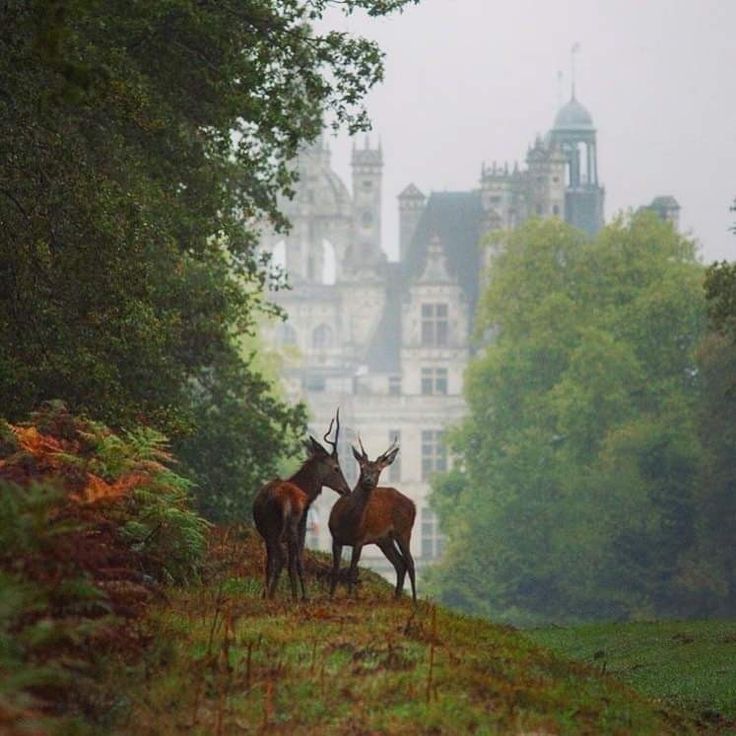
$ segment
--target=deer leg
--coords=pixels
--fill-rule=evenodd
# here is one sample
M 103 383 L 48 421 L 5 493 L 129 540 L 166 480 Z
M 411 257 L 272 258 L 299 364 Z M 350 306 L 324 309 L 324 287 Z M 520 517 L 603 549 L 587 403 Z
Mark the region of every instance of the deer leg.
M 357 582 L 358 572 L 357 568 L 363 546 L 355 544 L 353 548 L 350 564 L 348 589 L 349 595 L 352 595 Z
M 266 543 L 266 553 L 264 573 L 264 587 L 262 595 L 263 598 L 267 598 L 270 584 L 271 572 L 273 565 L 273 555 L 270 544 Z
M 409 540 L 398 537 L 396 540 L 405 562 L 408 571 L 412 589 L 412 594 L 413 602 L 416 604 L 415 564 L 411 553 Z
M 333 562 L 330 587 L 330 597 L 334 594 L 337 584 L 342 553 L 342 545 L 333 540 L 332 550 L 333 558 Z
M 404 580 L 406 571 L 406 565 L 402 556 L 395 546 L 392 539 L 384 539 L 377 543 L 379 547 L 396 570 L 397 578 L 395 593 L 395 597 L 399 597 L 403 589 Z
M 284 556 L 282 547 L 280 542 L 277 542 L 271 546 L 271 577 L 268 592 L 268 598 L 273 598 L 277 587 L 279 578 L 284 564 Z
M 292 600 L 296 601 L 297 597 L 297 580 L 299 561 L 299 552 L 298 531 L 295 529 L 290 531 L 287 542 L 288 550 L 288 571 L 290 584 L 291 588 Z

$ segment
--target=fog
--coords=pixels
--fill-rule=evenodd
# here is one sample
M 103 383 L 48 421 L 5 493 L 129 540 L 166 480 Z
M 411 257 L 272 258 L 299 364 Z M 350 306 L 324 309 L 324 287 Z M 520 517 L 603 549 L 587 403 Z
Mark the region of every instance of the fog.
M 476 188 L 482 162 L 523 160 L 529 143 L 551 127 L 557 107 L 570 96 L 570 48 L 580 43 L 576 61 L 576 97 L 590 110 L 598 130 L 599 174 L 606 191 L 606 221 L 618 211 L 648 203 L 657 195 L 673 194 L 681 205 L 681 227 L 700 241 L 704 260 L 734 259 L 736 241 L 727 229 L 736 216 L 728 210 L 736 192 L 736 130 L 731 82 L 736 56 L 732 37 L 736 22 L 736 4 L 728 0 L 606 0 L 520 0 L 504 3 L 493 0 L 424 0 L 401 15 L 379 20 L 354 16 L 335 25 L 375 39 L 386 53 L 386 78 L 368 97 L 368 109 L 374 124 L 373 140 L 381 139 L 384 152 L 384 247 L 393 258 L 397 251 L 396 195 L 411 181 L 426 194 L 433 190 Z M 349 182 L 350 141 L 344 136 L 332 143 L 334 167 Z

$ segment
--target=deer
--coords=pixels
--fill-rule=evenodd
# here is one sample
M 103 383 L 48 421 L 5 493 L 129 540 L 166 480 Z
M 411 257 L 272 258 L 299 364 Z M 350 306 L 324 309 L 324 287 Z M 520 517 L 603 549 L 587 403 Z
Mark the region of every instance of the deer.
M 359 437 L 360 452 L 352 445 L 353 454 L 360 467 L 360 475 L 355 487 L 349 495 L 338 498 L 332 509 L 329 520 L 329 528 L 333 538 L 332 552 L 333 562 L 330 595 L 334 595 L 337 583 L 343 546 L 352 546 L 348 588 L 351 595 L 357 578 L 357 567 L 363 547 L 368 544 L 376 544 L 396 570 L 397 578 L 395 592 L 396 599 L 401 596 L 407 570 L 410 578 L 413 601 L 416 605 L 415 566 L 410 547 L 411 535 L 416 513 L 415 504 L 406 496 L 393 487 L 378 487 L 380 473 L 394 461 L 400 448 L 394 443 L 374 461 L 370 461 Z
M 302 599 L 307 600 L 303 571 L 303 554 L 308 510 L 321 491 L 323 486 L 327 486 L 340 495 L 350 495 L 350 488 L 341 470 L 337 453 L 340 425 L 338 410 L 323 439 L 333 448 L 331 452 L 310 434 L 306 444 L 308 457 L 294 474 L 286 480 L 274 479 L 261 488 L 254 499 L 252 512 L 256 528 L 265 542 L 266 552 L 264 598 L 273 599 L 284 562 L 283 544 L 287 547 L 288 567 L 292 599 L 297 600 L 297 576 L 301 589 Z M 328 439 L 336 419 L 334 442 Z

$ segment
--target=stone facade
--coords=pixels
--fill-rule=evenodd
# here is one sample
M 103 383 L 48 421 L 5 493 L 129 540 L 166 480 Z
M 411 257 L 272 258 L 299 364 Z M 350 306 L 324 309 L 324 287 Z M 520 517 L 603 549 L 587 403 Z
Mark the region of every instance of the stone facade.
M 514 227 L 530 217 L 560 217 L 593 234 L 603 225 L 603 189 L 598 185 L 595 131 L 588 111 L 574 97 L 558 112 L 553 129 L 528 149 L 525 166 L 483 166 L 478 188 L 468 192 L 436 192 L 426 197 L 413 183 L 399 194 L 399 262 L 388 262 L 380 240 L 382 151 L 366 143 L 352 151 L 352 195 L 331 168 L 329 151 L 323 139 L 302 153 L 298 160 L 300 180 L 294 199 L 282 201 L 282 209 L 294 226 L 286 237 L 264 231 L 261 243 L 287 268 L 293 289 L 276 293 L 274 300 L 288 312 L 288 321 L 268 328 L 267 340 L 292 356 L 285 362 L 284 381 L 291 398 L 304 400 L 311 410 L 313 434 L 321 436 L 339 405 L 343 426 L 340 455 L 348 480 L 356 479 L 357 467 L 348 448 L 359 432 L 369 455 L 376 456 L 398 437 L 401 449 L 397 461 L 385 472 L 382 482 L 396 486 L 416 502 L 418 513 L 412 543 L 419 569 L 442 554 L 442 538 L 427 500 L 431 475 L 446 469 L 450 461 L 443 443 L 443 433 L 462 418 L 465 408 L 462 392 L 463 374 L 471 353 L 470 335 L 485 257 L 479 241 L 490 231 Z M 315 505 L 307 544 L 326 550 L 331 546 L 327 522 L 334 495 L 326 489 Z M 379 550 L 371 545 L 363 552 L 365 562 L 381 570 L 390 569 Z

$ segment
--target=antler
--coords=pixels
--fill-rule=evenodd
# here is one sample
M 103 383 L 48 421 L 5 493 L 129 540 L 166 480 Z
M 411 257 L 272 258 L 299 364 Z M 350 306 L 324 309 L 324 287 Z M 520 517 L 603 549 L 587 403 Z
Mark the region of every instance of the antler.
M 326 443 L 332 446 L 332 454 L 337 456 L 337 452 L 339 436 L 340 425 L 339 416 L 339 407 L 336 413 L 336 422 L 335 437 L 334 442 L 328 439 L 334 423 L 335 423 L 335 419 L 331 420 L 329 427 L 326 433 L 323 438 Z
M 358 436 L 358 440 L 362 454 L 363 458 L 367 460 L 368 458 L 367 454 L 362 443 L 362 440 L 359 433 Z
M 376 460 L 380 460 L 386 458 L 398 445 L 397 439 L 395 436 L 387 450 Z

